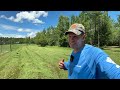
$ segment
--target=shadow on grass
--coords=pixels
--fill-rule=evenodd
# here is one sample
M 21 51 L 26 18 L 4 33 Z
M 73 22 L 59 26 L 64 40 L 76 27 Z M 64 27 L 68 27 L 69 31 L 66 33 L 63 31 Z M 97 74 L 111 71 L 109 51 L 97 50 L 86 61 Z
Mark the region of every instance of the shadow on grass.
M 118 46 L 109 46 L 105 47 L 101 47 L 101 49 L 106 50 L 111 50 L 112 48 L 116 48 L 120 49 L 120 47 Z M 113 50 L 111 51 L 120 52 L 120 50 Z
M 113 52 L 120 52 L 120 47 L 118 46 L 114 47 L 112 47 L 100 48 L 104 50 L 109 50 Z M 113 48 L 117 49 L 119 50 L 114 50 Z
M 102 48 L 100 49 L 107 50 L 111 50 L 111 48 Z
M 119 46 L 110 46 L 110 48 L 120 48 Z
M 120 52 L 120 50 L 112 50 L 115 52 Z

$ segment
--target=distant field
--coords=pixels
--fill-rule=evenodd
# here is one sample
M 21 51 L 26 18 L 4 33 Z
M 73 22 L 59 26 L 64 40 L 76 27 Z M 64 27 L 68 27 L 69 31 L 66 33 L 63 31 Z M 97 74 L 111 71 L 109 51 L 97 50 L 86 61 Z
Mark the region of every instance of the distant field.
M 67 79 L 67 72 L 58 68 L 58 63 L 60 59 L 65 58 L 65 61 L 67 61 L 68 57 L 72 50 L 73 49 L 68 48 L 58 47 L 57 46 L 39 47 L 36 45 L 14 45 L 14 48 L 11 53 L 9 50 L 10 49 L 6 50 L 4 48 L 4 53 L 7 50 L 7 52 L 3 54 L 3 53 L 0 53 L 0 78 L 9 79 Z M 111 47 L 109 48 L 105 48 L 104 51 L 109 54 L 112 59 L 117 63 L 120 65 L 120 48 L 115 48 Z M 9 46 L 6 46 L 7 49 Z
M 23 45 L 19 44 L 12 44 L 11 47 L 8 43 L 8 45 L 0 45 L 0 55 L 8 52 L 13 51 L 24 45 L 23 43 Z
M 118 47 L 107 47 L 109 48 L 104 48 L 104 50 L 112 59 L 114 61 L 118 64 L 120 65 L 120 48 Z

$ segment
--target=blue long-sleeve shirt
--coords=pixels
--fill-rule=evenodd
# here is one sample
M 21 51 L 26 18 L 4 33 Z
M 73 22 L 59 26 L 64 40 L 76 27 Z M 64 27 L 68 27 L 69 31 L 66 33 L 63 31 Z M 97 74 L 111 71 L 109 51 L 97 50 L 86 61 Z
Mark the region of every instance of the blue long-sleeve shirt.
M 68 78 L 71 79 L 120 79 L 120 66 L 118 65 L 113 61 L 111 59 L 104 51 L 99 48 L 86 44 L 85 45 L 85 46 L 78 51 L 80 52 L 74 53 L 73 50 L 71 54 L 74 58 L 75 59 L 71 62 L 69 57 L 68 62 L 64 62 L 65 67 L 68 71 Z

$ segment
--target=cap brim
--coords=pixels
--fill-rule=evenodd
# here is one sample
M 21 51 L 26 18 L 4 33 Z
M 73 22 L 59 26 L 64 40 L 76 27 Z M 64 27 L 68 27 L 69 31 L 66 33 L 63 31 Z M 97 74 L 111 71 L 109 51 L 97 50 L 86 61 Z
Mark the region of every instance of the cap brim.
M 66 31 L 65 34 L 66 35 L 70 34 L 68 33 L 73 33 L 77 35 L 80 35 L 82 33 L 78 34 L 72 31 Z
M 66 30 L 65 35 L 69 35 L 67 34 L 71 32 L 71 31 L 67 31 Z

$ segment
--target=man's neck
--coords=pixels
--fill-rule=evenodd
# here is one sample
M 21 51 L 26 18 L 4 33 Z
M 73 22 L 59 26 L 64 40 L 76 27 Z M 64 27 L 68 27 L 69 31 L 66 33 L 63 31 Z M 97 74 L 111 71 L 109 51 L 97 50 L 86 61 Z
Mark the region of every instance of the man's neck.
M 81 47 L 74 49 L 74 53 L 80 52 L 78 51 L 81 50 L 85 45 L 84 43 Z

